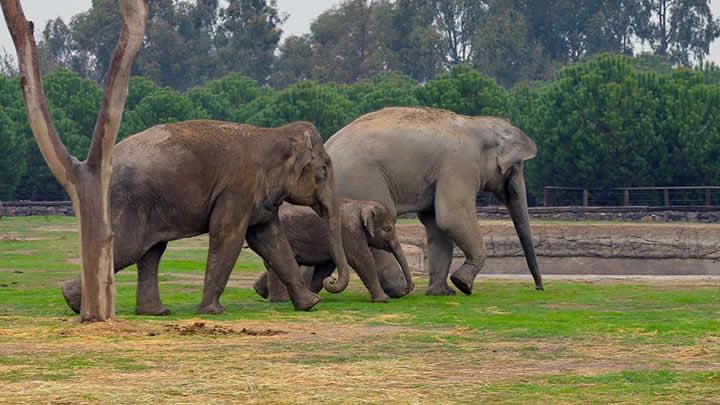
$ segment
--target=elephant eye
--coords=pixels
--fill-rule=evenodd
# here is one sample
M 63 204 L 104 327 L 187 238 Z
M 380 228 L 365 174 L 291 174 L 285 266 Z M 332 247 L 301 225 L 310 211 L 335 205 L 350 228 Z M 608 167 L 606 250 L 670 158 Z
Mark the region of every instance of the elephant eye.
M 389 232 L 388 233 L 392 231 L 392 227 L 391 226 L 387 226 L 383 228 L 384 233 L 385 232 Z

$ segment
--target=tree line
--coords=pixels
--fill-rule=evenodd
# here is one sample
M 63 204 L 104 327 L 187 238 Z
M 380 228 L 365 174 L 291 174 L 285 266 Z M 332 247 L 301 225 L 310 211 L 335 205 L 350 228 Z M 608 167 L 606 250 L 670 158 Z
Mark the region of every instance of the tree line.
M 527 164 L 527 179 L 530 192 L 541 193 L 543 185 L 614 187 L 720 184 L 720 68 L 711 64 L 693 68 L 674 68 L 659 56 L 631 57 L 604 54 L 561 69 L 553 80 L 537 85 L 520 84 L 509 90 L 470 65 L 460 64 L 422 84 L 401 73 L 384 73 L 350 84 L 324 83 L 308 80 L 278 90 L 241 74 L 232 74 L 180 92 L 142 77 L 132 77 L 119 137 L 121 139 L 157 124 L 193 119 L 217 119 L 272 127 L 298 120 L 313 121 L 325 139 L 360 115 L 389 106 L 421 106 L 441 108 L 468 115 L 492 115 L 504 117 L 529 134 L 539 146 L 538 156 Z M 26 199 L 37 200 L 67 199 L 62 190 L 48 170 L 32 138 L 17 79 L 0 75 L 0 191 L 0 200 Z M 96 83 L 66 69 L 56 69 L 45 77 L 45 86 L 53 119 L 71 154 L 80 155 L 88 150 L 95 114 L 101 103 L 102 91 Z
M 288 16 L 281 11 L 274 0 L 153 0 L 144 46 L 135 65 L 135 73 L 160 85 L 183 90 L 235 72 L 279 89 L 306 79 L 322 82 L 351 83 L 387 72 L 397 72 L 423 83 L 459 64 L 468 64 L 508 88 L 517 83 L 550 80 L 560 67 L 605 52 L 632 55 L 638 48 L 659 56 L 676 65 L 701 64 L 708 53 L 710 43 L 720 35 L 720 22 L 712 14 L 707 0 L 346 0 L 320 14 L 312 23 L 308 34 L 282 38 L 282 27 Z M 43 72 L 47 73 L 59 67 L 74 71 L 82 77 L 98 82 L 109 65 L 114 42 L 121 27 L 116 0 L 93 0 L 91 8 L 65 21 L 59 18 L 49 21 L 42 30 L 39 47 Z M 0 69 L 13 70 L 6 55 L 0 58 Z

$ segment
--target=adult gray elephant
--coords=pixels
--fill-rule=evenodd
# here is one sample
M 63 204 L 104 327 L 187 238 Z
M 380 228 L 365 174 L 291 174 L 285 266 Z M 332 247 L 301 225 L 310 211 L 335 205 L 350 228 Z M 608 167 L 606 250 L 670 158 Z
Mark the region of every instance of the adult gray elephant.
M 426 108 L 388 108 L 360 117 L 339 131 L 326 142 L 325 147 L 334 163 L 338 197 L 379 202 L 391 210 L 393 215 L 416 212 L 427 232 L 430 269 L 430 282 L 427 295 L 450 295 L 456 293 L 447 283 L 454 242 L 466 254 L 466 262 L 450 277 L 454 285 L 466 294 L 471 294 L 475 277 L 482 269 L 486 255 L 483 237 L 477 225 L 475 200 L 479 191 L 490 191 L 507 206 L 522 244 L 528 266 L 538 290 L 544 289 L 534 250 L 528 216 L 522 162 L 535 156 L 537 149 L 533 141 L 519 129 L 499 118 L 461 116 L 448 111 Z M 378 265 L 382 287 L 389 296 L 402 296 L 407 289 L 399 268 L 393 257 L 385 252 L 374 249 L 373 254 Z
M 303 284 L 300 271 L 289 243 L 279 223 L 278 208 L 283 201 L 311 207 L 329 223 L 329 250 L 338 269 L 338 280 L 325 279 L 325 288 L 333 292 L 343 291 L 349 281 L 349 267 L 343 250 L 340 213 L 335 193 L 333 168 L 316 128 L 308 122 L 297 122 L 277 128 L 264 128 L 218 121 L 197 120 L 153 127 L 116 145 L 113 151 L 113 173 L 110 186 L 115 272 L 136 263 L 138 267 L 137 313 L 160 315 L 170 313 L 160 300 L 158 285 L 158 265 L 169 241 L 209 233 L 210 244 L 200 313 L 220 313 L 224 310 L 219 300 L 246 238 L 251 248 L 270 264 L 287 288 L 296 310 L 308 310 L 321 299 Z M 64 297 L 72 309 L 79 312 L 81 297 L 80 282 L 79 277 L 63 284 Z

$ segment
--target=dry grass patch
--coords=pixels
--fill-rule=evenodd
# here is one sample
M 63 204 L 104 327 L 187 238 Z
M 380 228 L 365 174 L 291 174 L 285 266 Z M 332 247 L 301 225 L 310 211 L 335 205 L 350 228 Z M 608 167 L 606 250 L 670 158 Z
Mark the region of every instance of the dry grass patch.
M 653 369 L 720 371 L 720 337 L 711 337 L 680 350 L 675 346 L 628 344 L 614 339 L 591 339 L 584 341 L 568 339 L 506 340 L 467 327 L 421 329 L 387 324 L 376 326 L 355 325 L 338 322 L 271 322 L 189 320 L 185 321 L 123 321 L 86 325 L 73 322 L 61 322 L 61 326 L 29 327 L 21 323 L 16 327 L 0 329 L 0 336 L 12 338 L 13 343 L 0 343 L 0 377 L 0 398 L 1 402 L 204 403 L 236 402 L 247 403 L 380 403 L 442 403 L 473 402 L 493 398 L 495 385 L 543 381 L 549 375 L 601 376 L 609 373 Z M 372 321 L 391 323 L 396 318 L 384 316 Z

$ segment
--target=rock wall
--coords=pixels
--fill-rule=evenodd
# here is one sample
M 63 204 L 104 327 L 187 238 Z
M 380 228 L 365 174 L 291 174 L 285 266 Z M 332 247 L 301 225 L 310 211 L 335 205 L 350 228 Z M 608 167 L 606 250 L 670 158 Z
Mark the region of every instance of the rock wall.
M 531 207 L 529 211 L 531 218 L 549 220 L 576 221 L 584 221 L 588 220 L 597 221 L 659 222 L 720 223 L 720 207 L 578 207 Z M 0 216 L 29 216 L 33 215 L 48 216 L 56 215 L 65 216 L 74 215 L 70 201 L 59 202 L 47 202 L 15 201 L 13 202 L 0 202 Z M 503 207 L 478 207 L 478 217 L 486 219 L 510 219 L 507 210 Z
M 550 274 L 703 274 L 720 275 L 720 225 L 688 224 L 620 224 L 616 223 L 588 224 L 567 222 L 550 224 L 532 224 L 536 253 L 543 273 Z M 480 225 L 486 246 L 488 258 L 485 271 L 496 273 L 528 273 L 521 246 L 512 224 L 508 221 L 482 221 Z M 423 226 L 400 224 L 397 229 L 402 243 L 413 246 L 423 252 L 419 259 L 425 264 L 413 270 L 426 273 L 427 265 L 427 250 Z M 454 249 L 454 268 L 462 263 L 465 255 L 458 249 Z M 416 263 L 419 258 L 414 258 L 411 262 Z
M 681 207 L 533 207 L 529 208 L 530 217 L 536 219 L 582 221 L 588 220 L 597 221 L 659 222 L 720 223 L 720 207 Z M 478 217 L 489 219 L 509 219 L 508 211 L 503 207 L 478 207 Z
M 5 216 L 73 216 L 74 214 L 71 202 L 44 202 L 14 201 L 12 202 L 0 202 L 0 217 Z

